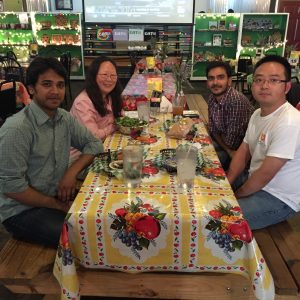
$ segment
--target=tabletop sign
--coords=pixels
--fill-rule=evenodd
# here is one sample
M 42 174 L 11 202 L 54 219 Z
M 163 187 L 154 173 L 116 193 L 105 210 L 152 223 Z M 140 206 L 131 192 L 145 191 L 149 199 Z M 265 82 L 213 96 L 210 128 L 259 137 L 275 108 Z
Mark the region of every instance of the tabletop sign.
M 99 28 L 97 31 L 97 39 L 103 41 L 112 41 L 113 34 L 112 29 Z
M 157 29 L 145 29 L 144 32 L 144 41 L 148 41 L 152 39 L 150 38 L 155 38 L 157 41 L 159 34 L 159 33 Z
M 113 29 L 113 40 L 116 41 L 128 41 L 128 29 L 121 29 L 115 28 L 117 29 Z
M 144 41 L 144 34 L 143 29 L 139 28 L 129 28 L 129 41 Z

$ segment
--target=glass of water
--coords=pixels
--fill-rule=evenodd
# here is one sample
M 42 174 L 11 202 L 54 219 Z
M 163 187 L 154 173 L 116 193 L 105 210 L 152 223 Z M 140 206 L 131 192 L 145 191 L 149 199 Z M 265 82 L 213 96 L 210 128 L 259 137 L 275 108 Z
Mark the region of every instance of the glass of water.
M 122 153 L 123 151 L 123 173 L 124 179 L 128 188 L 133 188 L 138 187 L 141 182 L 142 175 L 143 155 L 143 148 L 141 145 L 133 144 L 131 145 L 127 145 L 127 146 L 123 148 Z
M 176 150 L 177 175 L 177 178 L 178 184 L 180 188 L 189 189 L 193 188 L 194 184 L 194 180 L 196 172 L 197 159 L 198 153 L 198 149 L 195 147 L 191 145 L 179 145 Z
M 138 115 L 139 119 L 143 120 L 147 122 L 149 122 L 150 114 L 150 101 L 148 100 L 144 101 L 138 101 L 137 103 L 137 107 Z

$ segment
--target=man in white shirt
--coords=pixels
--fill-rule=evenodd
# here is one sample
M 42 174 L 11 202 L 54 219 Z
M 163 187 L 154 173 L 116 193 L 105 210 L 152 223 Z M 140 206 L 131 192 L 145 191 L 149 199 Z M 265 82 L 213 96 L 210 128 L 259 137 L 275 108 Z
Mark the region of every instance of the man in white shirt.
M 228 171 L 228 180 L 232 185 L 246 167 L 247 163 L 251 160 L 248 179 L 234 192 L 244 214 L 252 229 L 263 228 L 284 221 L 297 213 L 300 209 L 300 190 L 299 186 L 300 170 L 300 114 L 285 98 L 290 88 L 291 68 L 286 59 L 279 56 L 271 55 L 263 58 L 255 65 L 252 89 L 253 96 L 260 105 L 260 109 L 256 110 L 250 119 L 247 131 L 243 142 L 235 154 Z

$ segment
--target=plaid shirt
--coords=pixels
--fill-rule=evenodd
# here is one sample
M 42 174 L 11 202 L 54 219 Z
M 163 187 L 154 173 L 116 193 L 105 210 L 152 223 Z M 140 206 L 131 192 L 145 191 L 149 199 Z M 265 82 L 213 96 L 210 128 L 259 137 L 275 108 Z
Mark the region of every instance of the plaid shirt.
M 236 150 L 239 146 L 243 140 L 248 124 L 250 117 L 254 111 L 253 107 L 250 103 L 247 97 L 233 88 L 229 87 L 226 93 L 222 97 L 220 101 L 217 100 L 214 95 L 210 94 L 208 103 L 209 125 L 209 130 L 212 135 L 217 134 L 221 135 L 225 144 L 230 148 Z

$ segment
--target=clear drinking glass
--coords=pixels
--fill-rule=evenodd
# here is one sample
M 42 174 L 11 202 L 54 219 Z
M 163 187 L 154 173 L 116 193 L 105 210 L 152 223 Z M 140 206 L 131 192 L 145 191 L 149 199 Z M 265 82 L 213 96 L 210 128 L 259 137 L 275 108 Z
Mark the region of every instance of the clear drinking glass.
M 139 119 L 149 122 L 150 114 L 150 101 L 139 101 L 135 104 L 137 104 L 137 108 L 138 114 Z
M 123 148 L 122 153 L 123 151 L 123 176 L 128 188 L 134 188 L 138 186 L 141 182 L 142 175 L 143 155 L 143 147 L 140 145 L 133 144 L 131 145 L 127 145 L 127 146 Z
M 183 113 L 185 102 L 185 98 L 183 94 L 181 93 L 176 93 L 176 94 L 172 102 L 173 117 L 179 115 L 183 115 Z
M 194 184 L 194 180 L 196 172 L 197 159 L 198 153 L 198 149 L 195 147 L 191 145 L 179 145 L 176 150 L 177 175 L 177 179 L 179 187 L 182 188 L 186 189 L 190 189 L 192 188 Z

